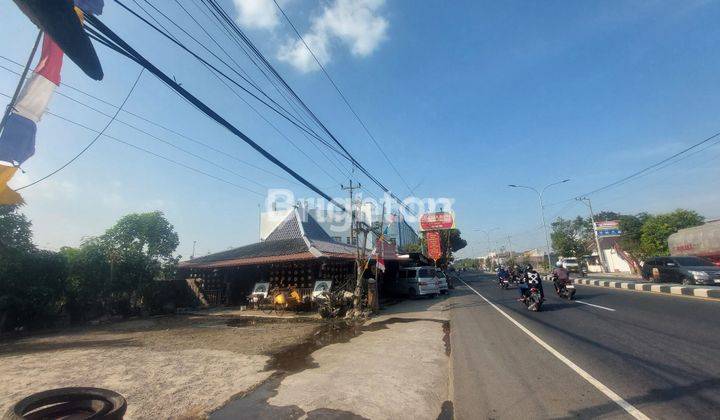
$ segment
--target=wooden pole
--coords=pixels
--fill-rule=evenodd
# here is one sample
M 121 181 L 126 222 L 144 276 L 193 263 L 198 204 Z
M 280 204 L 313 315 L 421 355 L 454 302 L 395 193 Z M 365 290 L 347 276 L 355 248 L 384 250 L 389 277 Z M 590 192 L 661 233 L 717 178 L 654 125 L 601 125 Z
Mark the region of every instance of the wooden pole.
M 7 119 L 9 115 L 12 111 L 23 86 L 28 72 L 40 41 L 43 32 L 40 30 L 37 36 L 32 49 L 18 83 L 16 87 L 15 91 L 7 107 L 0 123 L 0 133 L 3 130 Z

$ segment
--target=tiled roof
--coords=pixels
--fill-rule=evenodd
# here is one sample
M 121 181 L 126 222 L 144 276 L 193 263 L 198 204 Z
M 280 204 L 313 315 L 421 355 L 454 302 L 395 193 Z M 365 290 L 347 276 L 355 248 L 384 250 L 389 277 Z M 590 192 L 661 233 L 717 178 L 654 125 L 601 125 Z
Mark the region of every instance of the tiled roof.
M 297 218 L 296 211 L 292 210 L 288 215 L 266 238 L 264 242 L 271 242 L 281 240 L 302 238 L 302 233 Z
M 278 240 L 271 243 L 267 242 L 260 242 L 208 255 L 184 262 L 183 265 L 194 265 L 212 263 L 228 260 L 235 260 L 245 258 L 252 258 L 278 256 L 308 252 L 308 248 L 305 241 L 301 238 Z
M 334 241 L 309 214 L 303 222 L 298 211 L 294 209 L 275 229 L 264 241 L 216 253 L 179 263 L 181 267 L 192 267 L 203 268 L 242 265 L 316 258 L 321 257 L 354 258 L 356 251 L 355 247 Z M 320 255 L 311 249 L 308 245 L 318 251 Z
M 293 238 L 300 238 L 304 235 L 309 240 L 316 240 L 333 242 L 333 240 L 324 230 L 310 214 L 305 213 L 304 221 L 298 210 L 293 210 L 288 215 L 267 237 L 265 241 L 272 241 Z

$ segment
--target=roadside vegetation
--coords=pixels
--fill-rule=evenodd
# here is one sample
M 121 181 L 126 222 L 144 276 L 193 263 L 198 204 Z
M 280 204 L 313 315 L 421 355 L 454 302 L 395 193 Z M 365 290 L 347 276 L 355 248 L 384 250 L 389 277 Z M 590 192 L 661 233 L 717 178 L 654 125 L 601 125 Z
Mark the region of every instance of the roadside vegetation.
M 669 255 L 667 239 L 672 234 L 681 229 L 700 225 L 704 223 L 705 218 L 693 210 L 679 209 L 672 212 L 659 214 L 640 213 L 633 215 L 629 215 L 608 211 L 603 211 L 595 216 L 596 222 L 618 220 L 622 234 L 619 238 L 619 244 L 625 252 L 633 261 L 633 269 L 640 268 L 639 262 L 654 256 L 662 256 Z M 560 256 L 581 258 L 591 253 L 594 248 L 594 236 L 592 223 L 589 217 L 585 218 L 578 216 L 574 219 L 559 218 L 552 223 L 551 239 L 553 248 Z
M 64 247 L 57 251 L 41 250 L 32 241 L 32 224 L 17 206 L 0 206 L 0 332 L 17 329 L 47 327 L 59 324 L 77 323 L 104 317 L 125 317 L 133 315 L 158 313 L 173 310 L 176 303 L 189 301 L 192 297 L 182 288 L 177 288 L 172 280 L 179 257 L 173 256 L 179 242 L 177 233 L 160 211 L 126 215 L 101 235 L 84 240 L 78 248 Z

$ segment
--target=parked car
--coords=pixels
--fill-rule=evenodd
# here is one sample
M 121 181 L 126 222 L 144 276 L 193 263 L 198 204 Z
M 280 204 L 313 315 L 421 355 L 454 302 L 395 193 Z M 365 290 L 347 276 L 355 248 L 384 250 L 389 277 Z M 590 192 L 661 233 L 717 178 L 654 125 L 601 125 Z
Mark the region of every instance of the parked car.
M 435 297 L 440 293 L 439 285 L 439 281 L 436 275 L 436 271 L 435 267 L 417 267 L 403 268 L 399 270 L 399 278 L 397 284 L 402 290 L 398 290 L 398 294 L 406 294 L 412 297 L 426 296 Z
M 574 272 L 576 273 L 580 272 L 580 265 L 577 258 L 571 257 L 567 257 L 569 258 L 562 258 L 561 261 L 563 267 L 570 272 Z
M 449 279 L 446 275 L 440 268 L 436 269 L 436 276 L 438 280 L 438 285 L 440 295 L 441 294 L 445 294 L 449 293 Z
M 689 285 L 693 284 L 716 285 L 720 285 L 720 267 L 716 266 L 710 261 L 703 258 L 691 256 L 677 256 L 673 257 L 657 257 L 647 260 L 642 267 L 642 276 L 644 280 L 650 280 L 656 282 L 676 282 Z

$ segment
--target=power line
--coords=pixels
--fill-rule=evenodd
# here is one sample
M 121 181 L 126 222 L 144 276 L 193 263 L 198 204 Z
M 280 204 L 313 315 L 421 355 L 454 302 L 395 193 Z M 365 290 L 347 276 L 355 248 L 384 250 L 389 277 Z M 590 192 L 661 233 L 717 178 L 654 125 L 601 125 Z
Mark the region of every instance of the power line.
M 698 142 L 693 144 L 670 156 L 620 179 L 604 186 L 583 194 L 578 195 L 574 197 L 554 203 L 550 204 L 551 206 L 571 201 L 575 199 L 575 197 L 587 196 L 598 193 L 634 180 L 645 174 L 652 169 L 657 168 L 659 170 L 671 165 L 675 164 L 695 154 L 695 153 L 687 155 L 673 161 L 676 158 L 720 136 L 720 132 L 718 132 L 706 138 L 705 138 Z M 714 142 L 710 147 L 713 145 L 718 144 L 718 142 Z M 664 166 L 659 167 L 664 164 Z
M 208 66 L 214 71 L 244 91 L 258 101 L 301 130 L 306 132 L 325 144 L 329 148 L 337 153 L 341 153 L 331 145 L 308 128 L 303 126 L 301 122 L 294 120 L 289 112 L 263 91 L 259 90 L 260 94 L 266 97 L 273 105 L 262 99 L 212 64 L 191 50 L 186 46 L 164 31 L 151 23 L 146 19 L 120 1 L 115 0 L 118 4 L 130 13 L 160 34 L 168 39 L 199 61 Z M 250 83 L 245 77 L 241 75 L 231 66 L 212 52 L 208 50 L 212 55 L 224 64 L 245 81 L 250 84 Z M 188 34 L 189 37 L 194 40 L 204 48 L 208 48 Z M 91 34 L 96 35 L 91 28 L 86 28 Z M 166 18 L 172 22 L 172 19 Z
M 273 0 L 276 6 L 293 30 L 296 35 L 310 53 L 313 58 L 320 68 L 328 80 L 342 99 L 348 108 L 381 153 L 394 171 L 403 182 L 410 192 L 414 195 L 416 193 L 396 167 L 370 131 L 365 122 L 360 117 L 341 90 L 320 61 L 314 52 L 307 43 L 304 38 L 299 32 L 294 24 L 276 0 Z
M 48 110 L 45 113 L 66 122 L 77 126 L 111 140 L 130 147 L 189 170 L 233 186 L 237 188 L 257 195 L 262 197 L 264 194 L 260 192 L 250 189 L 241 185 L 198 169 L 160 154 L 131 143 L 109 134 L 105 133 L 74 120 Z M 9 97 L 11 96 L 0 92 L 0 96 Z
M 301 185 L 295 180 L 288 178 L 246 161 L 222 150 L 153 121 L 123 108 L 121 111 L 170 133 L 176 135 L 219 154 L 283 180 Z M 110 118 L 112 116 L 88 104 L 57 90 L 56 94 L 74 102 L 95 112 Z M 117 109 L 120 107 L 112 103 L 70 85 L 62 83 L 60 87 L 66 87 L 103 103 Z M 164 143 L 170 143 L 166 140 L 164 140 L 120 118 L 116 118 L 115 121 L 146 135 Z M 267 189 L 267 186 L 260 184 L 253 180 L 238 174 L 238 176 L 263 187 Z M 20 75 L 20 73 L 1 65 L 0 68 L 17 75 Z M 3 56 L 0 57 L 12 63 L 18 64 L 13 60 Z M 184 151 L 187 153 L 192 154 L 192 152 Z
M 89 148 L 93 146 L 113 122 L 121 110 L 128 100 L 135 89 L 145 69 L 141 69 L 130 90 L 119 107 L 108 122 L 98 134 L 93 139 L 90 143 L 89 143 L 67 162 L 48 174 L 33 182 L 15 189 L 17 191 L 33 186 L 47 179 L 56 174 L 71 164 L 86 152 Z
M 267 159 L 282 169 L 316 193 L 341 209 L 347 211 L 345 207 L 330 197 L 329 195 L 318 188 L 267 151 L 245 134 L 234 126 L 156 67 L 141 55 L 99 20 L 96 16 L 88 15 L 86 18 L 86 22 L 94 27 L 98 33 L 105 37 L 107 42 L 114 44 L 116 51 L 131 58 L 143 67 L 152 73 L 170 87 L 179 93 L 206 115 L 227 129 L 250 146 Z
M 354 166 L 359 169 L 362 173 L 389 195 L 398 203 L 409 212 L 413 214 L 415 213 L 408 207 L 394 194 L 365 168 L 339 141 L 322 122 L 317 116 L 287 83 L 284 79 L 250 40 L 238 26 L 219 5 L 216 0 L 202 0 L 208 7 L 212 7 L 243 41 L 270 72 L 300 105 L 311 118 L 341 149 Z
M 271 122 L 233 89 L 221 78 L 217 74 L 212 73 L 215 77 L 229 89 L 242 101 L 248 106 L 262 119 L 268 124 L 297 150 L 303 154 L 327 175 L 338 183 L 340 182 L 332 175 L 328 172 L 303 150 L 299 147 L 284 133 L 280 131 L 278 127 Z M 252 78 L 242 67 L 207 31 L 187 9 L 177 0 L 175 0 L 176 4 L 191 18 L 195 24 L 199 26 L 204 33 L 247 77 L 247 79 L 252 80 L 253 85 L 257 90 L 261 91 L 257 84 Z M 311 139 L 306 132 L 301 131 L 307 140 L 340 172 L 343 172 Z M 170 22 L 177 27 L 199 44 L 209 51 L 207 48 L 174 21 Z M 167 19 L 170 18 L 152 5 L 150 6 Z M 309 125 L 301 118 L 297 120 L 302 122 L 306 128 L 310 129 Z M 332 148 L 330 149 L 337 152 L 337 151 Z

